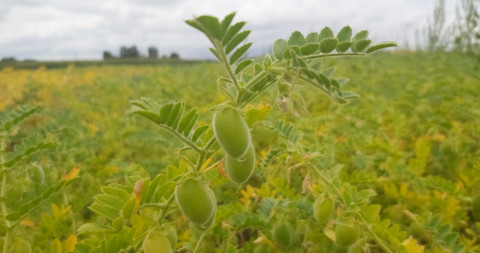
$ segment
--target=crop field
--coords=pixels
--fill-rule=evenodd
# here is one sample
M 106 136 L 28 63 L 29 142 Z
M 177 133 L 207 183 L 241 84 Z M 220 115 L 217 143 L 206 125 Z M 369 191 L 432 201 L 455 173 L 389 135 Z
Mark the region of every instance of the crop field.
M 319 89 L 302 84 L 286 97 L 279 81 L 245 104 L 239 115 L 244 115 L 251 140 L 245 144 L 253 148 L 253 175 L 233 177 L 226 162 L 242 164 L 246 161 L 233 159 L 234 153 L 218 133 L 225 123 L 215 122 L 216 130 L 208 130 L 195 141 L 195 136 L 175 134 L 148 110 L 161 109 L 160 105 L 182 101 L 183 117 L 194 107 L 199 113 L 195 129 L 210 126 L 219 104 L 225 102 L 225 95 L 219 89 L 218 75 L 227 75 L 222 65 L 214 62 L 201 62 L 193 64 L 74 66 L 60 68 L 14 69 L 6 66 L 0 72 L 0 120 L 2 124 L 2 218 L 0 222 L 1 247 L 8 241 L 10 252 L 313 252 L 480 252 L 480 72 L 476 59 L 455 53 L 415 52 L 377 52 L 365 57 L 332 57 L 322 61 L 322 70 L 335 65 L 334 78 L 348 77 L 350 81 L 343 88 L 361 95 L 347 103 L 337 103 Z M 216 200 L 200 210 L 192 199 L 212 200 Z M 241 125 L 236 125 L 228 136 L 240 134 Z M 213 208 L 213 216 L 202 217 L 202 211 Z M 215 115 L 235 121 L 236 110 L 232 115 Z M 219 144 L 207 140 L 216 134 Z M 217 152 L 208 153 L 207 147 L 216 147 Z

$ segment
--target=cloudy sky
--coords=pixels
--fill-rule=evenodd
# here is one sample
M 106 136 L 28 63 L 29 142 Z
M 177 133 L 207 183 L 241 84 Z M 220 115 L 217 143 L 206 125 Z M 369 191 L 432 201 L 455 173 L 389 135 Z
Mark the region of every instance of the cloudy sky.
M 254 42 L 251 54 L 268 52 L 274 40 L 280 38 L 287 38 L 292 31 L 298 30 L 305 34 L 315 31 L 319 31 L 326 25 L 337 31 L 344 25 L 350 25 L 354 31 L 368 29 L 374 41 L 389 40 L 397 41 L 401 46 L 408 38 L 412 46 L 415 30 L 425 26 L 428 16 L 432 15 L 435 0 L 228 0 L 79 0 L 1 0 L 0 9 L 0 57 L 14 57 L 18 59 L 56 60 L 75 59 L 101 59 L 103 50 L 108 50 L 117 56 L 120 46 L 136 45 L 140 52 L 146 54 L 148 46 L 154 46 L 158 48 L 160 55 L 176 52 L 184 59 L 211 58 L 208 41 L 198 32 L 184 23 L 186 19 L 205 14 L 221 17 L 236 10 L 236 21 L 247 21 L 246 28 L 252 30 L 249 40 Z M 447 21 L 451 21 L 455 16 L 455 7 L 457 0 L 446 0 L 446 9 Z

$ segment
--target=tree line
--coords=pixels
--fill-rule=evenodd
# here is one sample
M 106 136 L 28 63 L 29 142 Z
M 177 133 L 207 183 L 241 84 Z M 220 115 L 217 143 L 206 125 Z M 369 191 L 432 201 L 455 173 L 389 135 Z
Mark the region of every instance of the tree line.
M 118 57 L 116 56 L 109 51 L 105 50 L 104 52 L 103 50 L 103 59 L 106 60 L 117 58 L 140 58 L 159 59 L 159 52 L 157 48 L 152 46 L 153 47 L 148 47 L 148 51 L 147 49 L 148 54 L 147 56 L 143 56 L 135 45 L 129 47 L 123 46 L 120 48 Z M 173 52 L 168 55 L 164 55 L 160 57 L 163 59 L 171 59 L 176 60 L 180 59 L 179 53 Z

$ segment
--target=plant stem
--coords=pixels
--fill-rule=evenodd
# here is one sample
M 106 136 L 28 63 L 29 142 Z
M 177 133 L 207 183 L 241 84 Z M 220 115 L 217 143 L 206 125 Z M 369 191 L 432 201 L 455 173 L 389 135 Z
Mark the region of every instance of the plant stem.
M 187 138 L 186 138 L 174 130 L 171 129 L 171 128 L 160 125 L 161 126 L 166 129 L 179 139 L 191 147 L 191 148 L 200 153 L 202 150 L 201 148 L 196 145 L 196 144 L 192 142 Z
M 370 235 L 377 243 L 379 247 L 383 249 L 385 252 L 389 253 L 393 253 L 393 251 L 385 244 L 383 240 L 376 235 L 375 232 L 372 231 L 369 225 L 360 214 L 357 214 L 357 218 L 361 221 L 360 223 Z
M 204 236 L 205 238 L 206 232 L 207 231 L 203 231 L 198 241 L 197 242 L 197 243 L 194 250 L 193 249 L 193 253 L 196 253 L 198 250 L 200 245 L 203 240 Z
M 6 226 L 6 234 L 4 239 L 3 252 L 8 252 L 10 237 L 11 226 L 10 222 L 6 219 L 8 212 L 6 204 L 6 190 L 8 179 L 8 174 L 4 167 L 5 159 L 4 154 L 6 150 L 6 133 L 2 132 L 0 136 L 0 173 L 2 180 L 0 188 L 0 206 L 2 213 L 2 217 Z
M 347 56 L 364 56 L 367 54 L 365 53 L 336 53 L 332 54 L 323 54 L 307 56 L 303 57 L 299 57 L 299 58 L 304 59 L 311 59 L 326 58 L 330 57 Z
M 236 102 L 242 94 L 244 90 L 240 85 L 236 77 L 231 68 L 231 66 L 228 61 L 228 57 L 223 49 L 223 48 L 219 41 L 213 41 L 213 43 L 219 58 L 220 63 L 221 62 L 235 87 L 236 87 L 237 91 L 236 98 L 234 102 Z

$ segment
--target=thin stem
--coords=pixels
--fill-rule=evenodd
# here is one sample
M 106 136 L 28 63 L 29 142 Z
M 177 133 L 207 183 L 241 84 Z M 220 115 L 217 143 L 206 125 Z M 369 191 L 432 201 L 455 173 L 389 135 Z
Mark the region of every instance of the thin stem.
M 219 57 L 220 62 L 222 63 L 224 67 L 231 79 L 237 90 L 237 91 L 241 92 L 242 88 L 239 83 L 231 68 L 230 64 L 228 62 L 228 57 L 225 53 L 222 46 L 221 45 L 218 41 L 212 41 Z
M 169 207 L 170 207 L 170 205 L 173 201 L 175 199 L 174 194 L 172 194 L 167 201 L 167 202 L 163 208 L 160 214 L 161 214 L 157 220 L 160 225 L 162 221 L 166 215 Z
M 165 127 L 161 125 L 159 126 L 161 126 L 169 131 L 175 136 L 182 141 L 188 145 L 193 149 L 199 153 L 203 152 L 202 151 L 202 149 L 196 145 L 196 144 L 192 142 L 187 138 L 183 136 L 174 130 L 170 129 L 172 128 Z
M 200 152 L 199 157 L 197 161 L 197 163 L 195 167 L 195 172 L 199 172 L 204 162 L 205 154 L 205 150 L 202 150 L 202 152 Z
M 358 214 L 357 217 L 361 222 L 360 223 L 365 229 L 369 234 L 385 252 L 389 253 L 393 253 L 393 251 L 385 244 L 383 240 L 376 235 L 375 232 L 373 232 L 369 225 L 364 219 L 361 215 Z
M 197 243 L 194 250 L 193 249 L 193 253 L 196 253 L 198 251 L 199 247 L 205 236 L 207 231 L 203 231 L 198 241 L 197 242 Z
M 311 59 L 326 58 L 331 57 L 348 56 L 364 56 L 367 54 L 365 53 L 336 53 L 332 54 L 325 54 L 313 55 L 301 57 L 298 58 L 305 59 Z
M 8 174 L 4 167 L 5 159 L 4 154 L 6 150 L 6 133 L 2 132 L 0 138 L 0 174 L 2 177 L 2 181 L 0 191 L 0 205 L 2 213 L 2 217 L 6 226 L 6 234 L 4 239 L 3 252 L 8 252 L 9 245 L 10 239 L 11 224 L 6 217 L 8 213 L 6 202 L 6 188 L 8 181 Z

